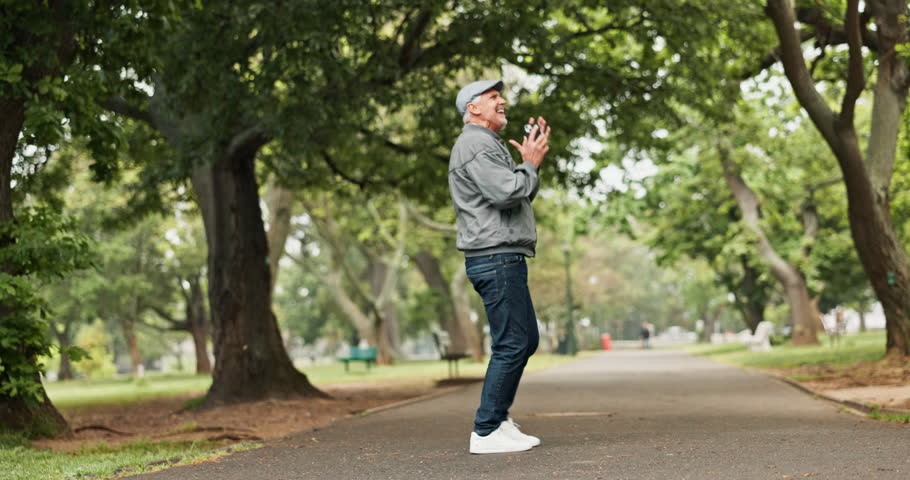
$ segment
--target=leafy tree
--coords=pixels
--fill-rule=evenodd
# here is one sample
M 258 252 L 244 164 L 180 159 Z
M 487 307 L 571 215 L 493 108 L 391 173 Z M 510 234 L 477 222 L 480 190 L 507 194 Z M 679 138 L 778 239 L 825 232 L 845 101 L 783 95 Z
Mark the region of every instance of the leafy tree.
M 25 208 L 14 201 L 13 181 L 17 159 L 24 173 L 34 173 L 47 163 L 53 145 L 66 135 L 85 138 L 89 147 L 97 156 L 94 172 L 105 176 L 118 143 L 115 127 L 94 114 L 100 110 L 89 100 L 99 91 L 119 88 L 134 81 L 136 77 L 124 78 L 119 73 L 127 70 L 140 77 L 148 72 L 147 57 L 141 54 L 141 45 L 157 33 L 164 17 L 171 15 L 171 1 L 138 2 L 133 0 L 108 2 L 25 2 L 6 0 L 0 2 L 0 102 L 0 225 L 2 232 L 0 269 L 3 273 L 2 315 L 0 319 L 3 340 L 0 351 L 0 427 L 35 434 L 52 434 L 67 431 L 66 424 L 50 403 L 39 381 L 40 366 L 36 359 L 48 352 L 50 346 L 44 338 L 46 309 L 36 292 L 34 281 L 43 282 L 85 266 L 86 240 L 73 232 L 71 224 L 46 207 Z M 100 75 L 101 70 L 118 73 L 108 76 Z
M 780 53 L 785 72 L 796 96 L 838 161 L 846 187 L 851 230 L 856 250 L 886 315 L 888 356 L 910 356 L 910 307 L 910 261 L 894 227 L 890 205 L 890 192 L 899 136 L 910 80 L 910 67 L 906 53 L 908 42 L 908 6 L 906 0 L 876 0 L 865 4 L 865 11 L 860 12 L 858 0 L 848 0 L 843 8 L 830 8 L 844 15 L 842 21 L 830 15 L 818 15 L 811 19 L 804 16 L 806 9 L 795 8 L 787 0 L 768 0 L 766 9 L 780 41 Z M 798 18 L 806 28 L 813 28 L 817 35 L 844 29 L 848 52 L 839 74 L 846 79 L 839 111 L 835 111 L 819 90 L 802 49 L 803 38 L 795 25 Z M 865 154 L 856 125 L 857 100 L 866 86 L 865 48 L 876 62 L 875 71 L 874 103 Z M 875 30 L 870 29 L 869 22 L 874 22 Z

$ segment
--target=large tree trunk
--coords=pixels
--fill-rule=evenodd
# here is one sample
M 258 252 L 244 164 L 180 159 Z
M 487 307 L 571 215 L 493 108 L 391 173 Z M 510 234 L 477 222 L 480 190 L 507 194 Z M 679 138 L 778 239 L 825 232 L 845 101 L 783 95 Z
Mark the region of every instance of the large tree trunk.
M 0 431 L 5 430 L 24 433 L 27 437 L 52 437 L 61 436 L 66 437 L 71 435 L 71 431 L 67 422 L 49 400 L 42 386 L 41 388 L 39 402 L 27 402 L 22 396 L 10 397 L 0 394 Z M 33 380 L 40 385 L 41 379 L 36 375 Z
M 451 343 L 450 350 L 454 352 L 468 352 L 467 340 L 462 328 L 455 315 L 455 307 L 449 284 L 444 277 L 437 258 L 425 248 L 419 252 L 413 257 L 417 266 L 429 287 L 437 292 L 443 298 L 443 310 L 439 312 L 439 326 L 448 333 Z
M 283 345 L 275 317 L 271 309 L 271 276 L 268 262 L 268 250 L 255 173 L 255 157 L 260 146 L 265 143 L 254 139 L 240 144 L 212 166 L 200 166 L 194 171 L 193 180 L 205 224 L 208 248 L 209 300 L 214 330 L 215 364 L 212 383 L 204 403 L 207 407 L 263 399 L 326 395 L 311 385 L 306 376 L 294 367 Z
M 757 197 L 739 173 L 739 168 L 731 157 L 730 146 L 724 143 L 719 149 L 725 179 L 732 190 L 743 216 L 743 222 L 756 237 L 760 255 L 769 265 L 771 272 L 784 289 L 790 312 L 791 323 L 793 330 L 792 341 L 793 345 L 811 345 L 819 343 L 816 328 L 817 321 L 814 320 L 806 283 L 800 271 L 777 253 L 766 236 L 759 222 L 760 215 L 759 210 L 760 203 Z
M 196 362 L 196 374 L 207 374 L 212 372 L 212 368 L 207 349 L 207 344 L 209 336 L 209 332 L 205 302 L 203 291 L 198 277 L 192 277 L 189 281 L 190 286 L 189 301 L 186 309 L 187 323 L 194 343 Z
M 877 69 L 871 127 L 866 156 L 862 154 L 854 123 L 855 103 L 865 86 L 860 15 L 858 11 L 858 0 L 849 0 L 844 24 L 848 39 L 849 51 L 847 82 L 840 112 L 834 113 L 816 88 L 803 56 L 800 38 L 794 27 L 794 12 L 788 0 L 768 0 L 767 11 L 774 24 L 780 43 L 781 57 L 785 72 L 797 98 L 833 152 L 842 171 L 848 198 L 848 215 L 855 247 L 872 286 L 883 308 L 886 318 L 888 356 L 910 356 L 910 266 L 907 255 L 893 227 L 890 209 L 889 190 L 897 149 L 897 140 L 910 82 L 910 69 L 905 59 L 896 48 L 907 43 L 907 0 L 878 0 L 868 3 L 867 7 L 875 16 L 877 47 Z

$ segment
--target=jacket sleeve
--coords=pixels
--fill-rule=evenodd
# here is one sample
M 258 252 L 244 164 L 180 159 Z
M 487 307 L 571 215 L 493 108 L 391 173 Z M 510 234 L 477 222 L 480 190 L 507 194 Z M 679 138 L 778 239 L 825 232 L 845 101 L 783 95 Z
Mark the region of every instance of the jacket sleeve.
M 488 152 L 481 152 L 471 161 L 465 165 L 466 173 L 476 184 L 483 198 L 491 203 L 494 208 L 501 210 L 511 208 L 519 204 L 525 198 L 532 200 L 536 194 L 539 187 L 539 179 L 536 167 L 529 163 L 524 163 L 516 167 L 514 171 L 501 159 Z

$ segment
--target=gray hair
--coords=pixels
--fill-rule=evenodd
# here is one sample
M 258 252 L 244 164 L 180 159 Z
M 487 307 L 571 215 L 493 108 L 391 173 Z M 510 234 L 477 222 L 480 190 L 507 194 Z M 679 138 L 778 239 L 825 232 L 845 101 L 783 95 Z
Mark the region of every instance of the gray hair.
M 468 110 L 466 109 L 463 115 L 463 121 L 465 124 L 470 123 L 470 121 L 472 117 L 472 113 Z

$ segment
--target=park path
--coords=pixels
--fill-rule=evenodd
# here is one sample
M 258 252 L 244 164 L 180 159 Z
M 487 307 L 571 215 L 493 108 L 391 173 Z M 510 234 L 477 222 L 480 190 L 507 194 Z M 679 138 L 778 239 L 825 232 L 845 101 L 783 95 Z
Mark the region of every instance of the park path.
M 320 430 L 303 432 L 270 442 L 263 448 L 242 452 L 197 465 L 178 467 L 135 478 L 151 479 L 227 479 L 260 480 L 323 479 L 355 480 L 404 479 L 767 479 L 798 478 L 843 479 L 910 479 L 910 426 L 876 421 L 841 411 L 836 405 L 818 400 L 771 378 L 673 350 L 616 351 L 599 354 L 524 377 L 511 414 L 524 430 L 542 438 L 542 445 L 526 453 L 475 456 L 467 453 L 468 437 L 481 386 L 477 384 L 442 396 L 358 418 L 350 418 Z

